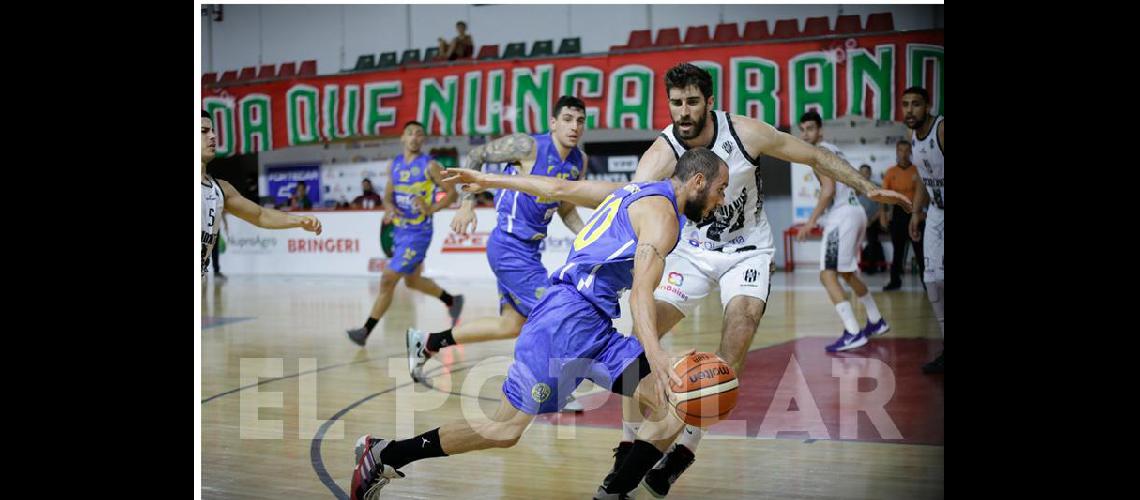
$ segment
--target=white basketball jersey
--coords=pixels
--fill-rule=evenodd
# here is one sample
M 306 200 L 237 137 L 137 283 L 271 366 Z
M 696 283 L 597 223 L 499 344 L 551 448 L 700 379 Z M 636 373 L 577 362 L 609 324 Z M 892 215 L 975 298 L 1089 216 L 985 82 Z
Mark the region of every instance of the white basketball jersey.
M 944 118 L 938 115 L 926 137 L 919 137 L 916 130 L 912 137 L 912 161 L 918 167 L 918 171 L 927 190 L 930 198 L 928 213 L 933 210 L 944 211 L 944 157 L 943 148 L 938 139 L 937 131 Z
M 863 210 L 858 198 L 857 192 L 851 187 L 841 182 L 836 181 L 834 195 L 832 203 L 828 210 L 828 218 L 837 218 L 850 209 L 854 209 Z M 846 161 L 844 154 L 833 144 L 822 141 L 817 145 L 830 151 Z
M 218 182 L 212 176 L 207 176 L 208 182 L 201 183 L 202 204 L 201 209 L 202 220 L 201 241 L 201 273 L 205 276 L 208 266 L 208 260 L 211 255 L 213 247 L 217 240 L 220 229 L 222 213 L 224 209 L 224 194 Z
M 749 246 L 763 249 L 772 247 L 771 230 L 763 206 L 763 184 L 757 164 L 758 160 L 750 157 L 734 130 L 728 113 L 720 111 L 711 111 L 711 115 L 706 122 L 705 127 L 713 127 L 714 139 L 706 147 L 725 161 L 729 169 L 730 179 L 725 194 L 725 205 L 716 209 L 713 215 L 703 221 L 687 220 L 682 232 L 682 241 L 690 246 L 713 250 L 727 250 Z M 669 125 L 661 133 L 671 146 L 677 159 L 689 148 L 675 133 L 673 125 Z

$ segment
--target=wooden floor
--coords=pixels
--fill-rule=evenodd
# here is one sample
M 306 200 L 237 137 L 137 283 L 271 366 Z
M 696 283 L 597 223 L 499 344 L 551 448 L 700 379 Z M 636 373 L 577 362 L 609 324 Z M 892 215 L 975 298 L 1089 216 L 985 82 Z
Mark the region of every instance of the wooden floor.
M 355 438 L 364 433 L 405 438 L 466 415 L 494 412 L 514 341 L 500 341 L 450 348 L 427 364 L 435 389 L 412 384 L 407 372 L 403 331 L 411 324 L 429 331 L 447 327 L 446 311 L 439 301 L 399 286 L 396 298 L 364 349 L 348 341 L 343 330 L 361 325 L 378 290 L 377 279 L 231 276 L 225 283 L 207 278 L 202 295 L 202 498 L 347 498 Z M 942 376 L 923 376 L 918 368 L 941 350 L 941 337 L 920 284 L 911 276 L 900 291 L 874 294 L 880 309 L 892 326 L 891 332 L 854 351 L 830 356 L 822 350 L 843 328 L 814 271 L 775 274 L 769 306 L 755 338 L 741 382 L 740 402 L 731 419 L 715 426 L 698 447 L 696 463 L 675 484 L 669 498 L 843 498 L 892 499 L 942 498 L 944 494 L 944 417 Z M 590 411 L 580 414 L 539 417 L 516 447 L 421 461 L 402 469 L 407 475 L 384 489 L 387 498 L 590 498 L 612 463 L 612 449 L 620 439 L 619 401 L 586 382 L 577 394 Z M 666 350 L 716 350 L 722 321 L 719 299 L 715 294 L 665 338 Z M 495 283 L 458 283 L 439 280 L 444 289 L 467 297 L 464 319 L 497 314 Z M 875 291 L 881 288 L 886 276 L 864 277 Z M 616 322 L 619 331 L 630 332 L 629 313 Z M 877 406 L 882 412 L 854 412 L 852 406 Z M 637 498 L 653 498 L 638 489 Z M 854 303 L 862 323 L 862 307 Z

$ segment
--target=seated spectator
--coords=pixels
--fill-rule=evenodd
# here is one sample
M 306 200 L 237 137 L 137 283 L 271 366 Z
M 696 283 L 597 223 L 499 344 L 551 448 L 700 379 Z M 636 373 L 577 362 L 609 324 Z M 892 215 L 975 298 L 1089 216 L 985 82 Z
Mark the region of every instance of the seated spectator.
M 447 61 L 470 57 L 473 53 L 474 42 L 472 37 L 466 33 L 467 26 L 465 22 L 460 21 L 455 24 L 459 35 L 449 42 L 443 38 L 439 38 L 439 48 L 440 56 Z
M 312 203 L 307 194 L 307 185 L 300 181 L 295 188 L 293 195 L 289 198 L 288 207 L 291 210 L 308 210 L 312 208 Z
M 354 198 L 351 204 L 352 208 L 359 208 L 370 209 L 383 207 L 383 197 L 374 191 L 370 179 L 364 179 L 362 182 L 362 195 Z

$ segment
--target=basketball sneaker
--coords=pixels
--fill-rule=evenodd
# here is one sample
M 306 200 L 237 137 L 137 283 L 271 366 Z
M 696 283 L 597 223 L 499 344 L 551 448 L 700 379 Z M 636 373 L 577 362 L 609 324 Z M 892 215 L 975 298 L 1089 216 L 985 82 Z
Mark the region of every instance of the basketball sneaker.
M 369 435 L 363 435 L 357 441 L 354 450 L 357 464 L 354 469 L 351 483 L 350 500 L 373 500 L 378 498 L 380 490 L 394 478 L 403 478 L 405 474 L 387 465 L 380 463 L 378 459 L 379 453 L 392 441 L 382 439 L 378 440 Z

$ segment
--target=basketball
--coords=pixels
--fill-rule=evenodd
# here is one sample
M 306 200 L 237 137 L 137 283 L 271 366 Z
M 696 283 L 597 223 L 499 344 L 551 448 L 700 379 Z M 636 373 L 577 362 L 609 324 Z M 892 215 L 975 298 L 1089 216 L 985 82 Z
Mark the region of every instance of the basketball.
M 673 389 L 676 396 L 675 405 L 677 416 L 690 425 L 701 427 L 707 427 L 716 423 L 729 414 L 736 407 L 738 392 L 738 381 L 732 368 L 723 360 L 714 354 L 703 352 L 695 352 L 674 363 L 673 369 L 682 380 L 682 387 Z

